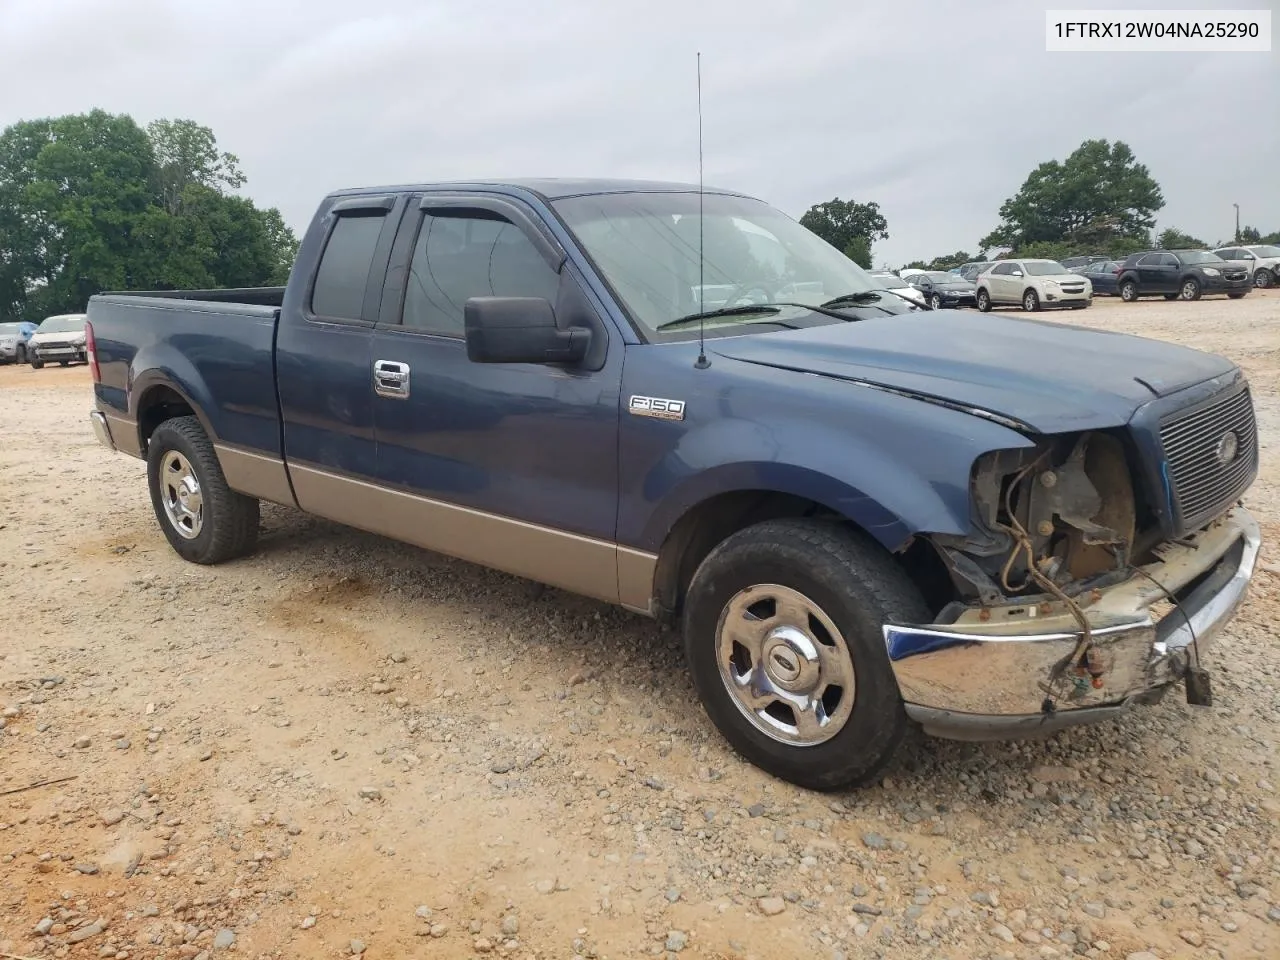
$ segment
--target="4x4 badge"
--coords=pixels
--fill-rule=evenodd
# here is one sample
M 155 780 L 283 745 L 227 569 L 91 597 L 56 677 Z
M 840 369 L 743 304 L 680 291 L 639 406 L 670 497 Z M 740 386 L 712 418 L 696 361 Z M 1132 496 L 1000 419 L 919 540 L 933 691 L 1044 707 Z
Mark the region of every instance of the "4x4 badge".
M 631 396 L 629 402 L 629 412 L 634 415 L 651 417 L 670 420 L 683 420 L 685 411 L 685 401 L 681 400 L 639 396 Z

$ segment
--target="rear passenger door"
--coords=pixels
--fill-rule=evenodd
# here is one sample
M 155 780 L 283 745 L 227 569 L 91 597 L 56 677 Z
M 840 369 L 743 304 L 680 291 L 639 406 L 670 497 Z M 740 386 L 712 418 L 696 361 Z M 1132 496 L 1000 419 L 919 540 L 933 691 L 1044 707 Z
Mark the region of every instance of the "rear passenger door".
M 989 295 L 994 302 L 1009 302 L 1012 296 L 1010 292 L 1012 285 L 1012 275 L 1013 266 L 1010 262 L 997 264 L 992 268 L 988 277 Z
M 276 349 L 277 386 L 283 422 L 284 446 L 296 497 L 301 508 L 340 522 L 361 526 L 358 506 L 347 493 L 351 481 L 373 481 L 376 477 L 377 461 L 369 367 L 371 343 L 397 214 L 405 201 L 391 195 L 343 198 L 334 203 L 303 242 L 320 248 L 314 275 L 293 280 L 303 289 L 298 298 L 287 297 L 278 326 Z M 299 262 L 308 262 L 306 249 L 300 251 Z
M 379 480 L 399 538 L 458 557 L 604 599 L 617 598 L 616 530 L 618 503 L 618 428 L 623 353 L 572 264 L 534 211 L 522 201 L 496 194 L 426 194 L 406 212 L 397 238 L 366 378 L 373 391 Z M 589 326 L 593 343 L 586 360 L 578 365 L 470 362 L 464 337 L 464 303 L 475 296 L 540 297 L 552 302 L 559 326 Z
M 1162 293 L 1169 293 L 1177 291 L 1177 260 L 1173 255 L 1166 253 L 1153 253 L 1145 256 L 1137 264 L 1140 285 L 1145 292 Z

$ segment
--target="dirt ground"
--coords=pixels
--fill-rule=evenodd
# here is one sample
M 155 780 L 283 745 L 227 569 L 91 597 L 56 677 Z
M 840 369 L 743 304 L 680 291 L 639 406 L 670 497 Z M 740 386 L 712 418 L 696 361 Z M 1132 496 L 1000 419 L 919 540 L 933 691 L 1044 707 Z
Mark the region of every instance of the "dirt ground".
M 1121 721 L 1038 741 L 980 746 L 914 738 L 879 785 L 854 794 L 818 796 L 769 779 L 728 751 L 695 700 L 675 635 L 631 614 L 270 506 L 258 554 L 214 569 L 185 564 L 165 544 L 149 505 L 142 463 L 96 446 L 86 416 L 92 397 L 86 368 L 0 368 L 0 949 L 3 957 L 467 957 L 487 953 L 513 957 L 898 958 L 1272 958 L 1280 957 L 1280 646 L 1274 632 L 1280 565 L 1271 565 L 1280 531 L 1280 290 L 1231 301 L 1115 303 L 1056 319 L 1169 339 L 1232 356 L 1251 376 L 1261 425 L 1262 477 L 1246 498 L 1266 528 L 1265 562 L 1247 606 L 1211 652 L 1217 705 L 1193 709 L 1176 696 Z M 69 780 L 12 793 L 39 780 Z

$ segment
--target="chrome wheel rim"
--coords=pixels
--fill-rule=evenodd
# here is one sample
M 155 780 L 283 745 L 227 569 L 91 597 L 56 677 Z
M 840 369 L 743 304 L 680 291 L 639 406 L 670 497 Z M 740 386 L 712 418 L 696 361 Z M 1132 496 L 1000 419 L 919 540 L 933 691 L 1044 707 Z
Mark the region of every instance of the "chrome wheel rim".
M 1123 300 L 1130 301 L 1136 299 L 1136 287 L 1130 284 L 1126 284 L 1121 287 L 1121 294 Z
M 1258 288 L 1265 288 L 1269 287 L 1270 281 L 1270 276 L 1269 272 L 1265 270 L 1255 272 L 1254 279 L 1254 285 Z
M 934 295 L 931 300 L 931 305 L 934 310 L 941 309 L 942 304 L 940 298 L 936 295 Z
M 1036 298 L 1034 294 L 1029 291 L 1024 297 L 1024 309 L 1028 311 L 1034 311 L 1036 304 Z
M 179 451 L 167 451 L 163 457 L 160 469 L 160 490 L 162 502 L 167 519 L 175 531 L 185 539 L 193 539 L 199 536 L 203 526 L 203 499 L 198 479 L 189 461 Z
M 1194 298 L 1197 288 L 1193 282 L 1187 281 L 1182 288 L 1182 297 L 1186 300 L 1190 300 Z
M 847 644 L 831 619 L 809 598 L 790 588 L 775 584 L 758 584 L 740 591 L 727 603 L 717 626 L 717 661 L 722 681 L 736 707 L 756 729 L 777 742 L 808 748 L 828 741 L 845 727 L 852 712 L 856 691 L 855 669 Z

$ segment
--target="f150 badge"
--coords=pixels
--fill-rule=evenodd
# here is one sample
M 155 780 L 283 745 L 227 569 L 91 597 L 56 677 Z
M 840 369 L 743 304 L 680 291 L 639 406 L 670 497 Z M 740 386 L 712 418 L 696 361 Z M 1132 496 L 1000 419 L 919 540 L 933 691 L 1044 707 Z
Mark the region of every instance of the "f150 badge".
M 685 401 L 681 400 L 639 396 L 631 396 L 629 403 L 629 412 L 634 415 L 651 417 L 670 420 L 683 420 L 685 411 Z

